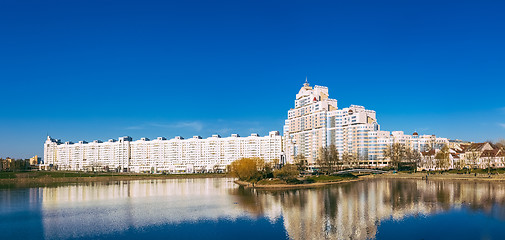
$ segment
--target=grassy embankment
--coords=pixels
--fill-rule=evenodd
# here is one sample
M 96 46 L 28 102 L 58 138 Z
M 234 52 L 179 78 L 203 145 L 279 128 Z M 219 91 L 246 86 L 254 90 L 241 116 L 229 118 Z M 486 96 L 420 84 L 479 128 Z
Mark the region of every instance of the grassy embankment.
M 342 183 L 346 182 L 357 181 L 358 177 L 352 174 L 342 174 L 338 175 L 326 175 L 310 176 L 294 178 L 283 179 L 275 178 L 269 179 L 265 179 L 261 180 L 254 184 L 254 187 L 260 189 L 282 189 L 305 188 L 309 188 L 323 186 L 331 184 Z M 251 182 L 241 181 L 236 181 L 237 184 L 247 187 L 253 187 L 253 184 Z
M 434 174 L 443 174 L 447 173 L 456 174 L 476 174 L 474 173 L 481 174 L 488 174 L 488 170 L 491 175 L 500 174 L 505 174 L 505 168 L 491 168 L 489 171 L 486 167 L 486 169 L 479 169 L 475 168 L 477 169 L 467 169 L 459 170 L 455 169 L 447 170 L 427 171 L 418 171 L 416 172 L 412 170 L 410 171 L 398 171 L 401 173 L 420 173 L 429 174 L 427 173 Z M 393 169 L 389 170 L 392 171 L 392 170 Z
M 160 179 L 173 179 L 196 178 L 221 177 L 227 177 L 227 174 L 169 174 L 165 175 L 159 174 L 148 174 L 126 173 L 89 173 L 81 172 L 59 171 L 32 171 L 30 172 L 0 172 L 0 187 L 29 187 L 46 186 L 64 183 L 96 182 L 101 181 L 114 181 Z
M 505 181 L 505 169 L 501 168 L 502 169 L 491 169 L 488 174 L 488 169 L 457 170 L 431 171 L 423 171 L 419 172 L 407 171 L 403 171 L 396 173 L 391 173 L 375 175 L 371 175 L 366 178 L 390 178 L 413 179 L 426 179 L 426 176 L 430 180 L 456 180 L 479 181 Z

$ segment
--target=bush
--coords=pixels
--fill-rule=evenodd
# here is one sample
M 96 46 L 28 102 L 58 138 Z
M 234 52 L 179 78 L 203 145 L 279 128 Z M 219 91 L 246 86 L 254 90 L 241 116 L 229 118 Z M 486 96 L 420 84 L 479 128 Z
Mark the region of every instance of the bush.
M 385 171 L 389 171 L 394 170 L 394 168 L 389 166 L 385 167 L 384 167 L 380 170 Z
M 289 164 L 287 164 L 279 170 L 274 171 L 273 173 L 274 177 L 282 179 L 286 179 L 293 178 L 296 176 L 298 176 L 299 173 L 295 165 Z
M 269 173 L 265 173 L 263 178 L 267 179 L 270 178 L 274 178 L 274 176 L 273 172 L 267 172 Z
M 287 184 L 301 184 L 304 183 L 296 178 L 288 178 L 285 180 Z
M 308 178 L 304 180 L 305 185 L 306 184 L 315 183 L 315 180 L 311 178 Z
M 230 164 L 230 170 L 233 176 L 239 178 L 239 180 L 248 181 L 256 181 L 261 180 L 264 171 L 260 171 L 259 169 L 264 167 L 264 163 L 263 159 L 259 158 L 242 158 L 235 161 Z
M 351 178 L 353 179 L 358 178 L 358 177 L 350 173 L 344 173 L 340 174 L 334 174 L 330 176 L 334 176 L 344 178 Z

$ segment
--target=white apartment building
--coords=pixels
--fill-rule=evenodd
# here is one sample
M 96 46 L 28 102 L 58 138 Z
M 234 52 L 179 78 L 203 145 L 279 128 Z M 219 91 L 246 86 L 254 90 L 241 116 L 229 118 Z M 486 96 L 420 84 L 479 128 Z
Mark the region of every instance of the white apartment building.
M 314 164 L 317 158 L 319 147 L 327 144 L 327 114 L 337 109 L 337 101 L 333 99 L 329 99 L 328 91 L 328 87 L 316 86 L 313 88 L 306 82 L 296 96 L 295 107 L 288 111 L 288 118 L 285 122 L 284 129 L 285 144 L 286 160 L 288 163 L 293 162 L 294 156 L 301 154 L 305 156 L 309 164 Z
M 233 134 L 229 137 L 222 138 L 217 134 L 203 140 L 199 135 L 189 139 L 178 137 L 168 140 L 162 137 L 152 140 L 145 138 L 133 141 L 131 137 L 122 137 L 117 140 L 112 139 L 106 142 L 96 140 L 90 143 L 82 141 L 77 143 L 67 142 L 63 143 L 59 140 L 48 137 L 44 145 L 44 162 L 41 166 L 42 169 L 56 168 L 60 170 L 113 170 L 123 172 L 147 172 L 158 173 L 162 172 L 173 173 L 184 173 L 224 171 L 231 162 L 244 157 L 259 157 L 268 162 L 281 159 L 282 151 L 282 136 L 276 131 L 271 131 L 268 136 L 260 137 L 257 133 L 247 137 L 241 137 L 237 134 Z
M 282 163 L 293 163 L 296 155 L 300 154 L 306 157 L 309 167 L 316 167 L 320 147 L 335 145 L 341 157 L 348 156 L 353 159 L 353 163 L 363 167 L 386 167 L 390 161 L 384 157 L 384 150 L 396 142 L 423 153 L 433 149 L 439 149 L 450 142 L 445 138 L 438 138 L 433 135 L 405 134 L 401 131 L 381 131 L 375 111 L 366 109 L 362 106 L 352 105 L 346 108 L 338 109 L 337 100 L 329 98 L 328 88 L 323 86 L 312 86 L 306 81 L 296 95 L 294 107 L 290 109 L 283 129 L 284 137 L 280 136 L 278 131 L 271 131 L 268 136 L 260 137 L 256 134 L 246 137 L 239 137 L 236 133 L 224 139 L 217 135 L 204 139 L 199 136 L 195 136 L 189 139 L 178 137 L 168 140 L 162 137 L 152 140 L 145 138 L 134 141 L 129 137 L 122 137 L 117 140 L 85 142 L 81 141 L 77 143 L 65 142 L 48 137 L 44 145 L 44 163 L 41 168 L 57 167 L 62 170 L 70 169 L 75 170 L 98 169 L 140 172 L 197 172 L 222 171 L 232 162 L 243 157 L 260 157 L 267 161 L 273 161 L 277 159 Z
M 365 167 L 383 167 L 389 165 L 389 160 L 384 158 L 384 150 L 393 143 L 400 143 L 420 152 L 433 148 L 439 149 L 450 142 L 445 138 L 438 138 L 433 135 L 420 135 L 416 133 L 412 135 L 406 135 L 401 131 L 381 131 L 377 120 L 375 111 L 366 109 L 362 106 L 352 105 L 348 108 L 338 109 L 337 100 L 329 98 L 328 87 L 318 86 L 311 87 L 306 81 L 296 96 L 294 107 L 288 111 L 288 118 L 285 122 L 284 129 L 284 148 L 287 162 L 292 163 L 296 155 L 301 154 L 306 157 L 309 165 L 315 165 L 319 149 L 323 146 L 335 145 L 341 157 L 346 154 L 355 158 L 359 165 Z
M 327 145 L 334 144 L 339 152 L 339 153 L 343 154 L 347 153 L 356 155 L 360 161 L 371 160 L 377 160 L 380 154 L 376 148 L 377 138 L 377 132 L 380 127 L 376 120 L 376 113 L 372 110 L 367 110 L 362 106 L 352 105 L 348 108 L 346 108 L 329 112 L 327 122 L 328 127 L 327 130 L 328 134 Z

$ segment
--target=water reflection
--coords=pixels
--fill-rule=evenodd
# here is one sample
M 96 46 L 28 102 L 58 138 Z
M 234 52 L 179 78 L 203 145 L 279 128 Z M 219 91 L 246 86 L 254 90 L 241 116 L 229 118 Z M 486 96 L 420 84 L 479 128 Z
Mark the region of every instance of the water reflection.
M 505 183 L 450 182 L 401 180 L 374 180 L 342 184 L 324 188 L 268 192 L 240 188 L 230 179 L 172 179 L 166 180 L 121 181 L 105 183 L 88 183 L 46 188 L 39 188 L 0 190 L 0 230 L 9 238 L 26 235 L 15 233 L 31 225 L 33 238 L 58 239 L 98 237 L 107 234 L 136 230 L 141 231 L 147 227 L 162 226 L 168 229 L 182 223 L 196 224 L 205 221 L 214 221 L 218 227 L 224 218 L 227 225 L 237 219 L 268 219 L 271 224 L 282 222 L 288 237 L 292 239 L 370 239 L 375 237 L 381 223 L 390 219 L 400 220 L 410 216 L 429 216 L 434 214 L 463 208 L 485 213 L 489 216 L 500 221 L 505 221 Z M 221 226 L 224 230 L 229 226 Z
M 233 200 L 227 193 L 229 189 L 236 187 L 232 180 L 214 179 L 171 179 L 167 180 L 121 181 L 106 183 L 95 183 L 53 188 L 44 188 L 42 204 L 44 212 L 43 224 L 46 238 L 73 238 L 105 233 L 113 231 L 118 232 L 124 231 L 130 228 L 140 229 L 147 226 L 166 224 L 172 224 L 189 221 L 194 222 L 201 220 L 217 219 L 223 217 L 234 219 L 240 216 L 242 212 L 238 206 L 233 204 Z
M 249 213 L 256 215 L 265 215 L 275 219 L 282 215 L 284 219 L 284 225 L 291 239 L 370 239 L 375 238 L 378 226 L 385 220 L 393 219 L 398 221 L 408 216 L 429 215 L 463 207 L 483 212 L 502 221 L 505 221 L 505 185 L 494 183 L 421 181 L 399 180 L 371 180 L 334 186 L 322 189 L 296 190 L 275 192 L 249 191 L 242 189 L 235 189 L 229 190 Z

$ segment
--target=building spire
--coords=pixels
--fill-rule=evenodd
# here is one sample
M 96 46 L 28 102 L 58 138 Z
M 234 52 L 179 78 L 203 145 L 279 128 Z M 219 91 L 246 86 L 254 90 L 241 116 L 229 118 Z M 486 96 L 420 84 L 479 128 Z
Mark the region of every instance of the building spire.
M 304 87 L 308 87 L 309 85 L 307 75 L 306 77 L 306 81 L 305 79 Z

